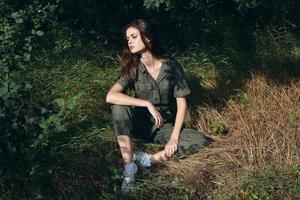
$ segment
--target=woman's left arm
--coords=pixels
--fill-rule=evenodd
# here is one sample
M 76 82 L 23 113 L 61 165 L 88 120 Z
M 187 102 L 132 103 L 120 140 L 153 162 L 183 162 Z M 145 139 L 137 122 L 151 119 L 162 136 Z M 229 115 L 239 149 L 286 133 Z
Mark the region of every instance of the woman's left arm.
M 182 127 L 184 122 L 187 110 L 187 105 L 186 98 L 184 97 L 178 97 L 176 98 L 177 108 L 177 112 L 174 126 L 170 139 L 166 145 L 165 146 L 166 155 L 169 157 L 173 156 L 173 154 L 177 151 L 177 147 L 181 130 Z

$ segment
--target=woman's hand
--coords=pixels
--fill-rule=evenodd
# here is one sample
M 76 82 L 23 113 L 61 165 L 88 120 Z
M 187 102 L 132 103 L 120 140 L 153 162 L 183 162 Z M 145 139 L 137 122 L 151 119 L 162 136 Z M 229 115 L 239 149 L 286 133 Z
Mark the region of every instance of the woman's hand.
M 173 139 L 171 138 L 165 146 L 165 150 L 167 157 L 172 157 L 177 150 L 178 140 L 179 139 Z
M 158 128 L 162 127 L 163 123 L 163 119 L 160 113 L 150 101 L 147 106 L 148 110 L 155 120 L 155 126 Z

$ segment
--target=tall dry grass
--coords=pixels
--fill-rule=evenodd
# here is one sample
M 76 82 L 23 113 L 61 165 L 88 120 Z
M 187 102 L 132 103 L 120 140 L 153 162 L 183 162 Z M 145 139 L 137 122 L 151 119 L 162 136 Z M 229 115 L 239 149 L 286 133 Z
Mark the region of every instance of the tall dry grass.
M 245 170 L 249 170 L 253 172 L 257 172 L 271 167 L 279 169 L 286 168 L 300 164 L 300 81 L 292 81 L 287 85 L 276 84 L 276 82 L 268 83 L 266 78 L 261 75 L 253 75 L 252 79 L 246 82 L 244 89 L 239 91 L 225 106 L 221 111 L 210 107 L 198 107 L 199 116 L 197 125 L 200 130 L 206 133 L 216 141 L 212 148 L 207 148 L 192 156 L 187 159 L 169 163 L 167 168 L 162 171 L 165 175 L 172 174 L 182 178 L 181 180 L 191 185 L 200 184 L 203 191 L 199 198 L 211 199 L 212 193 L 217 191 L 225 195 L 230 195 L 234 188 L 238 188 L 241 183 L 240 181 L 245 174 Z M 215 126 L 224 125 L 229 129 L 229 133 L 225 135 L 218 134 L 214 132 Z
M 269 84 L 264 76 L 255 76 L 245 84 L 245 89 L 241 91 L 231 100 L 227 104 L 223 111 L 219 112 L 214 109 L 206 108 L 199 108 L 200 116 L 198 122 L 199 128 L 207 132 L 211 132 L 212 127 L 218 123 L 224 123 L 230 130 L 228 136 L 223 139 L 217 137 L 218 145 L 229 145 L 239 150 L 240 160 L 244 163 L 257 168 L 262 168 L 265 166 L 272 166 L 281 167 L 293 165 L 299 163 L 300 157 L 300 92 L 300 81 L 294 81 L 287 85 L 276 84 L 275 82 Z

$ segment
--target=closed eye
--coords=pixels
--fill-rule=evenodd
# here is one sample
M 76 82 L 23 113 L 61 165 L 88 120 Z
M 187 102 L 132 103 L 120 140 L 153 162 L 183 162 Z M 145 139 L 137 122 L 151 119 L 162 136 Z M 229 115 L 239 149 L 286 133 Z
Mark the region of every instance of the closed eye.
M 137 35 L 132 35 L 130 36 L 134 39 L 137 38 Z M 126 40 L 129 41 L 129 38 L 131 37 L 126 37 Z

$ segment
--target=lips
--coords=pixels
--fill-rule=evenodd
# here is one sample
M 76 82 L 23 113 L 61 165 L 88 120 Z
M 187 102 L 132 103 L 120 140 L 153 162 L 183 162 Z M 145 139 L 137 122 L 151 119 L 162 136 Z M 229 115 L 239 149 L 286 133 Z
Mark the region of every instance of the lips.
M 132 49 L 135 47 L 133 46 L 128 47 L 131 49 Z

